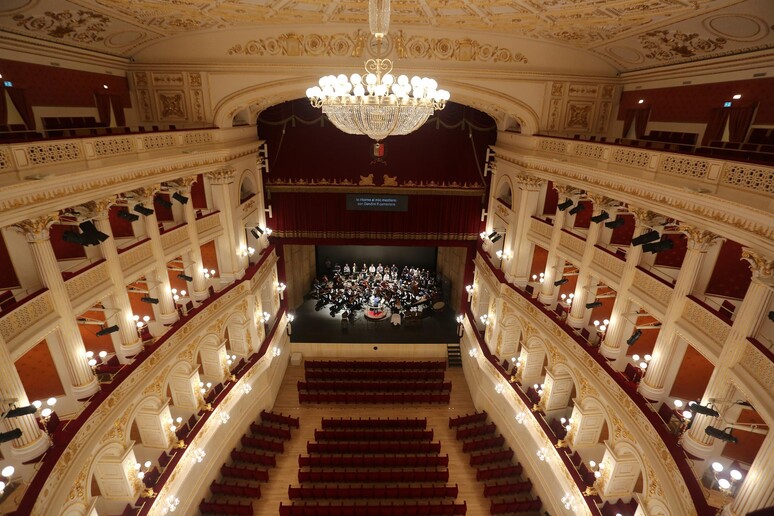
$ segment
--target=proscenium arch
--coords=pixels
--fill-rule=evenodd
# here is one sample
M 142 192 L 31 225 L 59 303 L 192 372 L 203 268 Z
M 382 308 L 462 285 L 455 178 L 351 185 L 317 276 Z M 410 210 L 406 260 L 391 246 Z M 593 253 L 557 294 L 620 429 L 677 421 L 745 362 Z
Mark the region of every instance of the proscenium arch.
M 259 114 L 268 107 L 303 97 L 303 93 L 310 84 L 316 83 L 319 77 L 305 76 L 296 78 L 269 82 L 242 89 L 230 94 L 219 100 L 213 110 L 213 123 L 216 127 L 225 128 L 233 127 L 234 115 L 247 108 L 251 115 L 249 124 L 255 124 Z M 445 81 L 444 85 L 450 91 L 453 102 L 472 107 L 488 114 L 496 121 L 498 130 L 505 130 L 515 119 L 520 125 L 522 134 L 530 135 L 539 132 L 539 116 L 532 108 L 517 98 L 499 91 L 459 82 Z

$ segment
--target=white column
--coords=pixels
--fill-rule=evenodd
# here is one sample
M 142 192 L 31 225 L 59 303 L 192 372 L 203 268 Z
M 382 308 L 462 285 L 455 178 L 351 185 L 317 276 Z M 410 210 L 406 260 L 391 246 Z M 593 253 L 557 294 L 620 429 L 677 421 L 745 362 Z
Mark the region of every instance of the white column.
M 146 277 L 148 284 L 149 296 L 159 298 L 159 303 L 156 308 L 161 324 L 173 324 L 179 317 L 172 296 L 168 273 L 166 256 L 162 244 L 157 217 L 155 212 L 144 217 L 146 232 L 150 240 L 151 248 L 154 259 L 154 272 L 155 278 Z M 141 190 L 142 198 L 138 199 L 139 203 L 152 209 L 153 203 L 153 194 L 156 188 L 150 187 Z
M 191 186 L 196 180 L 198 176 L 193 176 L 182 179 L 183 190 L 182 193 L 190 199 L 183 207 L 191 249 L 189 252 L 190 258 L 190 262 L 184 260 L 185 264 L 185 274 L 190 276 L 194 279 L 191 283 L 191 297 L 195 300 L 200 301 L 208 297 L 208 293 L 207 284 L 203 272 L 203 265 L 201 253 L 201 246 L 198 233 L 196 221 L 196 215 L 191 198 Z
M 222 235 L 216 239 L 216 247 L 219 263 L 221 284 L 228 284 L 244 276 L 244 268 L 237 253 L 238 243 L 235 232 L 235 220 L 234 209 L 235 203 L 233 199 L 232 186 L 234 182 L 235 172 L 233 168 L 225 168 L 207 174 L 210 181 L 214 208 L 219 209 L 224 231 Z
M 553 223 L 551 239 L 547 255 L 546 268 L 544 274 L 544 281 L 541 286 L 538 300 L 542 303 L 547 305 L 552 303 L 555 298 L 555 290 L 556 270 L 564 264 L 564 259 L 558 256 L 557 251 L 566 216 L 566 211 L 557 210 Z M 568 197 L 572 189 L 565 186 L 555 185 L 555 187 L 559 192 L 559 197 Z
M 142 348 L 142 341 L 139 337 L 135 324 L 132 318 L 133 313 L 127 290 L 125 281 L 109 219 L 109 208 L 114 201 L 113 197 L 89 203 L 86 206 L 92 211 L 96 229 L 110 237 L 100 244 L 100 249 L 106 264 L 113 287 L 112 303 L 114 309 L 118 311 L 115 317 L 106 317 L 107 324 L 116 323 L 119 327 L 120 347 L 116 349 L 118 356 L 123 359 L 136 355 Z
M 624 330 L 631 326 L 623 315 L 629 311 L 631 302 L 628 296 L 628 292 L 632 285 L 636 270 L 642 255 L 642 246 L 630 246 L 626 256 L 626 260 L 616 295 L 616 299 L 611 313 L 610 320 L 604 340 L 600 348 L 601 355 L 613 360 L 621 357 L 625 352 L 623 344 L 630 335 L 625 335 Z M 646 225 L 656 216 L 648 210 L 632 209 L 635 219 L 635 227 L 632 238 L 636 238 L 648 230 Z
M 734 501 L 731 505 L 731 514 L 741 516 L 754 511 L 774 506 L 774 474 L 772 474 L 772 464 L 774 464 L 774 434 L 770 431 L 767 435 L 737 493 Z
M 674 364 L 676 350 L 679 338 L 676 332 L 676 321 L 681 317 L 687 296 L 692 293 L 697 278 L 701 270 L 705 253 L 710 246 L 717 241 L 717 236 L 708 231 L 703 231 L 688 227 L 683 227 L 688 235 L 688 247 L 673 290 L 666 312 L 666 317 L 662 324 L 652 354 L 652 358 L 643 380 L 639 386 L 639 390 L 646 399 L 659 401 L 667 395 L 669 390 L 665 384 L 668 373 Z
M 574 328 L 581 328 L 586 325 L 586 310 L 585 306 L 587 298 L 587 292 L 592 280 L 592 276 L 590 272 L 590 265 L 593 260 L 595 247 L 599 237 L 601 223 L 596 223 L 592 222 L 589 228 L 585 242 L 584 251 L 579 268 L 579 272 L 574 293 L 574 297 L 570 312 L 567 319 L 567 323 Z M 593 203 L 593 217 L 601 214 L 606 204 L 606 199 L 602 196 L 591 195 L 589 196 Z
M 18 429 L 22 431 L 22 436 L 12 441 L 12 454 L 15 459 L 24 462 L 39 456 L 49 448 L 49 441 L 46 435 L 41 431 L 33 414 L 4 420 L 4 432 Z M 24 407 L 29 405 L 30 403 L 4 339 L 0 336 L 0 397 L 4 400 L 16 399 L 15 407 Z M 9 404 L 4 403 L 0 410 L 4 412 L 9 409 Z
M 518 189 L 514 192 L 512 217 L 509 223 L 512 234 L 508 236 L 511 243 L 510 248 L 503 250 L 506 254 L 503 268 L 506 278 L 510 282 L 523 287 L 528 283 L 533 253 L 534 244 L 529 241 L 527 234 L 531 225 L 531 217 L 536 215 L 539 198 L 540 186 L 544 181 L 529 175 L 517 175 L 515 179 Z
M 730 399 L 735 389 L 730 380 L 730 370 L 738 363 L 748 343 L 747 337 L 755 335 L 762 322 L 767 316 L 768 308 L 774 295 L 774 290 L 771 285 L 774 260 L 766 258 L 748 249 L 744 249 L 742 257 L 750 262 L 753 274 L 751 283 L 739 308 L 728 336 L 723 344 L 721 354 L 702 398 L 702 404 L 706 404 L 709 399 Z M 701 457 L 708 457 L 712 450 L 712 438 L 706 435 L 705 428 L 715 422 L 715 418 L 696 414 L 690 430 L 683 439 L 683 447 L 691 454 Z
M 54 308 L 60 317 L 59 322 L 61 350 L 66 362 L 72 384 L 72 391 L 77 399 L 82 399 L 92 395 L 100 389 L 96 378 L 87 362 L 86 351 L 55 255 L 49 237 L 48 227 L 57 220 L 57 215 L 52 215 L 23 221 L 14 226 L 24 233 L 31 247 L 36 266 L 43 284 L 49 291 Z

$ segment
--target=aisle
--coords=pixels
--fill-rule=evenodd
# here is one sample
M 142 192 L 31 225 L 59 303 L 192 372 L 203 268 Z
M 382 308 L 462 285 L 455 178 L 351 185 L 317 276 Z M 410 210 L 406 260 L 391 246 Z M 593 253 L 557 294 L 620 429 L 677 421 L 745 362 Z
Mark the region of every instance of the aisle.
M 304 379 L 304 367 L 289 366 L 272 411 L 300 418 L 300 430 L 294 430 L 292 439 L 285 443 L 285 453 L 277 457 L 277 467 L 270 471 L 270 482 L 261 486 L 262 498 L 253 503 L 254 515 L 273 515 L 278 513 L 280 502 L 288 504 L 288 484 L 298 485 L 298 456 L 306 453 L 306 442 L 314 442 L 314 429 L 319 428 L 322 417 L 404 418 L 427 417 L 428 429 L 434 430 L 435 440 L 441 441 L 441 455 L 449 454 L 449 484 L 457 484 L 459 488 L 458 503 L 466 500 L 468 516 L 484 516 L 489 514 L 489 501 L 483 497 L 483 486 L 475 480 L 476 471 L 468 465 L 468 456 L 462 452 L 462 445 L 456 441 L 454 432 L 448 428 L 449 417 L 472 413 L 475 409 L 461 368 L 446 369 L 446 381 L 452 381 L 451 401 L 448 406 L 432 405 L 299 405 L 296 382 Z

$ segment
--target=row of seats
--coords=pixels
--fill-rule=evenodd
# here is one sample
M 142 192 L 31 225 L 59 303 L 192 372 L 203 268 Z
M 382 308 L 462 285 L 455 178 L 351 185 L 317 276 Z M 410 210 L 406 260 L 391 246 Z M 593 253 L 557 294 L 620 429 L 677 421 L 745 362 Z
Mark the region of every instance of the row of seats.
M 489 424 L 477 425 L 469 426 L 465 428 L 458 429 L 456 432 L 456 437 L 458 440 L 462 440 L 494 434 L 496 430 L 496 426 L 493 422 Z
M 459 504 L 453 502 L 449 503 L 407 504 L 396 505 L 388 504 L 371 505 L 367 504 L 337 505 L 325 505 L 313 504 L 297 505 L 293 503 L 289 505 L 280 504 L 279 512 L 280 516 L 360 516 L 364 514 L 371 516 L 417 516 L 440 515 L 465 515 L 467 510 L 466 503 Z
M 416 381 L 423 380 L 427 381 L 438 380 L 443 380 L 445 376 L 445 371 L 441 370 L 422 371 L 408 370 L 379 371 L 357 370 L 352 371 L 330 370 L 307 370 L 305 376 L 308 381 L 338 380 L 341 381 L 355 381 L 359 380 L 364 381 L 368 380 L 375 381 Z
M 484 497 L 493 497 L 506 495 L 516 493 L 522 493 L 531 491 L 532 487 L 532 483 L 528 480 L 523 482 L 512 482 L 490 485 L 485 485 L 484 490 Z
M 286 428 L 271 426 L 263 422 L 260 424 L 253 422 L 250 426 L 250 431 L 255 435 L 283 439 L 287 440 L 291 438 L 291 429 Z
M 512 449 L 508 448 L 509 449 L 470 455 L 470 465 L 475 466 L 489 464 L 498 462 L 509 461 L 513 459 L 514 453 Z
M 299 403 L 334 403 L 357 404 L 412 404 L 433 403 L 448 404 L 450 399 L 450 393 L 429 394 L 419 393 L 331 393 L 306 392 L 299 392 Z
M 536 497 L 535 499 L 531 500 L 496 502 L 492 501 L 490 505 L 490 515 L 520 513 L 534 511 L 539 511 L 542 505 L 540 498 Z
M 483 468 L 477 469 L 476 478 L 477 481 L 493 480 L 502 479 L 510 477 L 521 476 L 523 469 L 519 463 L 509 465 L 490 468 Z
M 444 456 L 416 455 L 403 455 L 399 456 L 389 455 L 382 456 L 378 455 L 353 455 L 331 456 L 299 456 L 298 463 L 300 467 L 334 467 L 345 468 L 368 467 L 391 468 L 436 467 L 448 467 L 449 459 L 448 454 Z
M 395 453 L 408 454 L 440 454 L 441 442 L 341 442 L 315 443 L 307 442 L 307 453 L 328 454 L 391 454 Z
M 383 471 L 377 470 L 358 470 L 330 470 L 298 471 L 298 479 L 300 483 L 311 482 L 335 482 L 350 483 L 355 482 L 372 483 L 389 483 L 408 482 L 412 483 L 433 482 L 448 482 L 449 476 L 448 470 L 387 470 Z
M 496 436 L 498 437 L 493 437 L 469 441 L 463 443 L 463 452 L 468 453 L 476 451 L 481 451 L 493 448 L 499 448 L 503 446 L 505 442 L 504 436 Z
M 357 486 L 343 486 L 339 485 L 322 487 L 288 486 L 288 499 L 341 499 L 345 498 L 368 499 L 374 499 L 435 498 L 456 498 L 458 494 L 458 487 L 455 483 L 454 487 L 450 485 L 436 486 L 367 486 L 363 485 Z
M 258 453 L 246 451 L 239 451 L 235 449 L 231 451 L 231 459 L 235 461 L 264 466 L 275 467 L 276 465 L 276 461 L 275 456 L 262 453 Z
M 324 441 L 433 441 L 434 430 L 415 430 L 411 429 L 387 430 L 361 430 L 334 429 L 330 430 L 315 430 L 315 440 L 319 442 Z
M 252 487 L 248 486 L 222 484 L 215 481 L 210 485 L 210 490 L 212 494 L 259 499 L 261 496 L 261 491 L 259 486 Z
M 246 435 L 241 437 L 241 444 L 246 447 L 266 451 L 278 453 L 284 453 L 284 445 L 283 443 L 260 438 L 252 437 Z
M 304 364 L 305 370 L 318 369 L 325 369 L 330 370 L 334 369 L 353 370 L 367 370 L 371 369 L 380 371 L 392 369 L 405 370 L 446 370 L 446 362 L 442 361 L 337 361 L 308 360 Z
M 354 428 L 408 428 L 425 429 L 427 425 L 427 418 L 397 419 L 376 419 L 368 418 L 364 419 L 360 418 L 354 419 L 350 417 L 346 419 L 340 418 L 322 418 L 321 423 L 322 428 L 326 430 L 338 428 L 345 428 L 349 429 Z
M 449 418 L 449 427 L 450 429 L 459 427 L 488 421 L 487 420 L 487 414 L 484 410 L 484 412 Z
M 297 387 L 298 391 L 330 391 L 369 392 L 373 391 L 380 392 L 399 392 L 403 391 L 414 392 L 426 392 L 451 391 L 452 386 L 451 382 L 436 381 L 422 382 L 415 381 L 391 382 L 368 382 L 354 381 L 350 382 L 330 381 L 297 381 Z
M 291 428 L 300 428 L 300 422 L 299 418 L 294 417 L 290 416 L 286 416 L 280 413 L 269 412 L 263 409 L 260 415 L 262 422 L 266 422 L 275 423 L 287 426 Z
M 267 482 L 269 479 L 268 471 L 259 469 L 251 469 L 242 467 L 223 465 L 221 469 L 221 476 L 227 478 L 231 478 L 245 480 L 250 480 L 262 482 Z
M 208 514 L 221 515 L 238 515 L 253 516 L 253 510 L 251 504 L 223 503 L 225 502 L 208 502 L 203 499 L 199 506 L 200 513 L 204 515 Z

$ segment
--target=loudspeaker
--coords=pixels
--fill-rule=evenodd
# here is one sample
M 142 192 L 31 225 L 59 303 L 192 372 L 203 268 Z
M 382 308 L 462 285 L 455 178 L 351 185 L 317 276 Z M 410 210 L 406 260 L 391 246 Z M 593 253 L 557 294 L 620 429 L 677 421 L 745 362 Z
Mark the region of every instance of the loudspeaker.
M 615 220 L 605 223 L 605 227 L 609 228 L 610 229 L 614 229 L 619 227 L 625 224 L 625 220 L 621 217 L 617 217 Z
M 632 334 L 627 340 L 627 345 L 631 346 L 632 345 L 641 337 L 642 333 L 641 329 L 636 329 Z
M 155 210 L 146 207 L 141 204 L 138 204 L 133 207 L 133 210 L 141 214 L 141 215 L 148 216 L 153 214 Z
M 95 334 L 98 336 L 104 336 L 119 331 L 119 329 L 118 325 L 112 325 L 114 326 L 107 327 L 100 330 Z
M 660 236 L 658 232 L 654 230 L 652 230 L 639 236 L 631 240 L 631 244 L 634 246 L 643 245 L 643 244 L 653 242 L 660 239 Z
M 117 216 L 120 218 L 127 220 L 131 222 L 137 221 L 139 218 L 139 216 L 130 212 L 126 210 L 121 210 L 117 212 Z
M 172 198 L 182 204 L 187 204 L 188 200 L 189 200 L 188 197 L 184 196 L 178 192 L 176 192 L 172 194 Z
M 564 211 L 571 207 L 573 205 L 573 201 L 571 199 L 567 199 L 562 203 L 558 204 L 557 207 L 560 211 Z
M 738 439 L 730 434 L 731 430 L 729 428 L 729 432 L 722 431 L 712 426 L 707 426 L 705 429 L 705 433 L 710 436 L 717 439 L 721 440 L 725 442 L 734 443 L 734 444 L 738 443 Z
M 604 211 L 598 215 L 594 216 L 592 216 L 590 220 L 595 223 L 600 223 L 609 218 L 609 214 Z
M 596 301 L 594 302 L 588 303 L 584 306 L 588 309 L 590 309 L 602 306 L 604 304 L 600 301 Z
M 554 284 L 555 286 L 559 286 L 564 284 L 568 282 L 570 280 L 567 278 L 562 278 L 560 279 L 555 281 Z
M 160 303 L 158 298 L 153 298 L 148 296 L 144 296 L 139 300 L 142 302 L 150 304 L 156 304 Z
M 165 199 L 159 196 L 155 196 L 157 197 L 154 197 L 154 203 L 156 203 L 166 208 L 172 208 L 173 204 L 172 202 Z
M 20 438 L 23 434 L 20 429 L 16 428 L 8 432 L 0 433 L 0 443 L 4 443 L 12 440 Z

